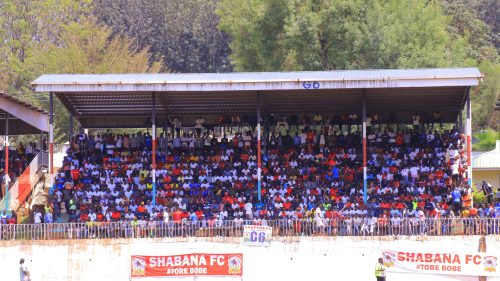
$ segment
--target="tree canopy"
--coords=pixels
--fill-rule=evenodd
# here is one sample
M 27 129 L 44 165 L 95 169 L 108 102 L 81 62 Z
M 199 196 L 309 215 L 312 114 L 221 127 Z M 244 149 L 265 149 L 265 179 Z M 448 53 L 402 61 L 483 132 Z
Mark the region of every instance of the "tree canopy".
M 217 0 L 158 0 L 154 1 L 138 0 L 94 0 L 95 7 L 94 11 L 99 21 L 112 27 L 115 34 L 126 34 L 135 40 L 137 50 L 149 49 L 154 58 L 160 58 L 165 66 L 175 72 L 227 72 L 233 70 L 228 57 L 230 50 L 228 45 L 229 36 L 217 28 L 218 18 L 214 13 L 217 4 Z
M 219 27 L 231 35 L 232 58 L 238 71 L 281 70 L 285 69 L 312 70 L 384 68 L 402 68 L 439 67 L 473 65 L 474 61 L 468 55 L 472 50 L 466 39 L 457 32 L 452 34 L 448 28 L 450 20 L 443 12 L 443 7 L 436 2 L 423 0 L 301 0 L 295 1 L 273 0 L 269 1 L 253 0 L 222 0 L 217 11 L 221 19 Z

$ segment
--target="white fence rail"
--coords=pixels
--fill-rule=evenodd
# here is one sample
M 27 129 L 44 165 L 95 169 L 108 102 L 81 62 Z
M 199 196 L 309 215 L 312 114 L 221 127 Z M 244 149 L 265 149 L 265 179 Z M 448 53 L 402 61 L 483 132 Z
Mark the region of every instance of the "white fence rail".
M 230 221 L 192 222 L 184 221 L 179 223 L 174 222 L 152 221 L 143 223 L 125 222 L 82 223 L 29 224 L 0 225 L 0 240 L 37 240 L 60 239 L 91 239 L 124 238 L 182 237 L 242 237 L 244 225 L 253 225 L 253 221 L 236 222 Z M 352 224 L 343 219 L 326 220 L 322 226 L 313 220 L 278 220 L 264 221 L 261 225 L 271 226 L 273 230 L 271 235 L 281 237 L 306 236 L 414 236 L 422 235 L 435 236 L 464 235 L 500 235 L 500 219 L 488 218 L 442 218 L 436 219 L 417 220 L 404 219 L 399 224 L 387 223 L 378 223 L 371 225 L 362 224 L 358 225 Z

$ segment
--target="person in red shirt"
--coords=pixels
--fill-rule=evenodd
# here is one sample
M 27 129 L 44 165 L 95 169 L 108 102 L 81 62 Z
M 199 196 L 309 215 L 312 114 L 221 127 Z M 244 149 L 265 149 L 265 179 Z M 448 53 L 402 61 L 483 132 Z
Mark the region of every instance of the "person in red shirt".
M 139 213 L 139 217 L 141 217 L 145 215 L 146 211 L 146 209 L 144 205 L 144 202 L 140 202 L 142 203 L 138 206 L 137 211 Z
M 119 221 L 121 218 L 121 213 L 119 211 L 115 210 L 114 210 L 111 215 L 111 217 L 113 220 L 114 221 Z
M 80 216 L 80 221 L 83 222 L 87 222 L 89 219 L 87 212 L 85 212 L 85 211 L 81 213 Z
M 290 209 L 292 205 L 293 204 L 289 201 L 287 201 L 283 203 L 283 206 L 284 210 L 290 210 Z
M 73 181 L 75 181 L 79 180 L 80 176 L 80 171 L 77 169 L 75 168 L 71 170 L 71 174 Z
M 204 215 L 205 214 L 201 211 L 202 210 L 198 208 L 198 209 L 195 213 L 198 219 L 201 220 Z
M 182 219 L 182 213 L 179 208 L 176 208 L 174 212 L 172 214 L 172 218 L 175 223 L 180 223 Z

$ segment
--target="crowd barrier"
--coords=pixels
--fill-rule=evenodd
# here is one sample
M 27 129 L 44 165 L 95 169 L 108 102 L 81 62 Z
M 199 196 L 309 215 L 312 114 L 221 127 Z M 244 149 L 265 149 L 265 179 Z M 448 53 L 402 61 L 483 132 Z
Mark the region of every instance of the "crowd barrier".
M 421 235 L 436 236 L 463 235 L 498 235 L 500 231 L 500 218 L 440 218 L 423 220 L 403 219 L 399 222 L 393 223 L 389 221 L 379 221 L 375 224 L 365 223 L 356 223 L 341 219 L 325 220 L 320 222 L 313 219 L 293 220 L 273 220 L 257 222 L 251 221 L 236 222 L 232 221 L 204 221 L 192 222 L 186 221 L 176 222 L 150 221 L 142 223 L 138 222 L 98 222 L 76 223 L 28 224 L 0 225 L 0 240 L 32 240 L 79 239 L 135 238 L 182 237 L 242 237 L 244 225 L 264 225 L 272 227 L 272 235 L 281 237 L 296 236 L 413 236 Z

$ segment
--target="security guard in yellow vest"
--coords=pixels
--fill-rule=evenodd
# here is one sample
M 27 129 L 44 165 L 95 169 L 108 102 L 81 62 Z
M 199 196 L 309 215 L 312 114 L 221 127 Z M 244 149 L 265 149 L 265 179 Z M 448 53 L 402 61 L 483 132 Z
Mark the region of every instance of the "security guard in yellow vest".
M 385 281 L 386 279 L 386 268 L 383 263 L 383 259 L 379 257 L 378 262 L 375 267 L 375 276 L 377 280 L 378 281 Z

